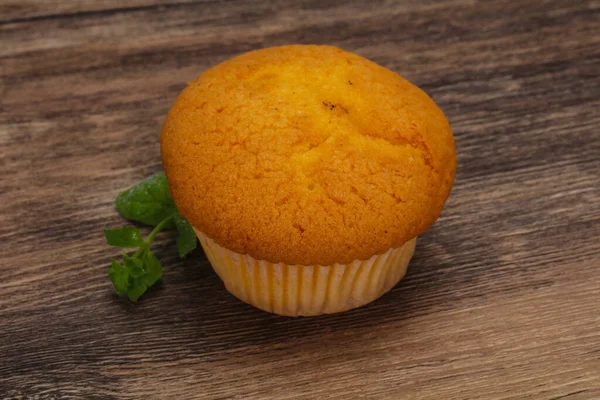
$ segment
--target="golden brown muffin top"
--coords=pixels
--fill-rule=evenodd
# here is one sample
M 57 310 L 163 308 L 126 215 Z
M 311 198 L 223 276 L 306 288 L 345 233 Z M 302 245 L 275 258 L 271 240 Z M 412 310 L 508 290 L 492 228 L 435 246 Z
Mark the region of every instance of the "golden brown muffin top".
M 355 54 L 330 46 L 294 45 L 253 51 L 224 62 L 208 70 L 187 86 L 177 98 L 164 123 L 161 138 L 162 158 L 170 189 L 179 210 L 192 225 L 228 249 L 268 261 L 302 265 L 345 263 L 358 259 L 364 260 L 404 243 L 424 231 L 438 218 L 451 189 L 455 172 L 455 145 L 449 124 L 443 113 L 424 92 L 395 73 Z

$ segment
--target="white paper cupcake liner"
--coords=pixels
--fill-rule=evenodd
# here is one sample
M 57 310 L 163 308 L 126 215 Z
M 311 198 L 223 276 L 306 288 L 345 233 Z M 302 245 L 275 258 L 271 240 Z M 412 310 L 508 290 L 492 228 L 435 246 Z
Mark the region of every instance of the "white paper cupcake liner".
M 397 249 L 393 249 L 364 261 L 357 260 L 347 264 L 336 264 L 325 266 L 290 265 L 282 263 L 272 263 L 234 252 L 219 245 L 200 231 L 196 230 L 197 235 L 212 266 L 224 283 L 228 291 L 241 300 L 265 311 L 286 316 L 312 316 L 329 313 L 341 312 L 367 304 L 375 300 L 391 289 L 405 274 L 416 244 L 416 237 Z

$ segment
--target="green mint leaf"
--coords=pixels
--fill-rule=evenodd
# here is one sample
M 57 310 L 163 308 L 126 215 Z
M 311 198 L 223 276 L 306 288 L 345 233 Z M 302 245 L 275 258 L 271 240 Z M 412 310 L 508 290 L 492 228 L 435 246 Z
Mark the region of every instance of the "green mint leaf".
M 197 247 L 197 237 L 190 223 L 177 211 L 173 216 L 174 223 L 178 231 L 178 235 L 176 241 L 178 249 L 179 255 L 182 258 Z
M 104 234 L 108 244 L 114 246 L 124 248 L 133 248 L 141 246 L 144 242 L 140 233 L 138 229 L 134 227 L 128 226 L 118 229 L 112 229 L 104 230 Z
M 143 267 L 137 267 L 137 266 L 130 269 L 130 276 L 133 278 L 138 278 L 143 276 L 146 275 L 146 272 Z
M 129 273 L 127 269 L 118 263 L 114 260 L 111 260 L 111 267 L 109 271 L 109 275 L 111 280 L 112 281 L 116 291 L 120 295 L 127 292 L 129 284 Z
M 124 253 L 123 258 L 125 267 L 129 269 L 129 275 L 133 278 L 138 278 L 143 276 L 147 273 L 144 268 L 144 263 L 140 259 L 133 257 L 129 257 Z
M 166 218 L 176 212 L 176 207 L 171 196 L 169 191 L 165 174 L 161 172 L 146 179 L 131 188 L 120 193 L 116 200 L 116 207 L 120 214 L 124 217 L 131 220 L 154 226 L 158 224 Z M 172 223 L 171 225 L 166 227 L 172 227 Z
M 159 173 L 141 182 L 135 186 L 119 194 L 116 201 L 116 206 L 120 214 L 126 218 L 149 225 L 154 227 L 146 239 L 142 238 L 138 229 L 134 227 L 126 227 L 119 229 L 105 230 L 105 237 L 110 245 L 126 248 L 139 247 L 131 257 L 124 253 L 122 265 L 112 259 L 109 275 L 118 294 L 126 294 L 131 301 L 136 302 L 147 290 L 151 286 L 162 278 L 163 265 L 151 251 L 150 246 L 158 234 L 163 230 L 175 227 L 178 231 L 177 244 L 179 254 L 181 258 L 197 247 L 197 237 L 192 227 L 178 211 L 169 191 L 165 174 Z
M 126 254 L 123 254 L 123 262 L 124 266 L 130 269 L 138 267 L 139 268 L 143 268 L 143 261 L 140 259 L 134 256 L 135 257 L 130 257 Z
M 131 286 L 127 292 L 128 297 L 131 301 L 135 302 L 146 292 L 147 288 L 146 283 L 145 285 L 144 280 L 141 276 L 137 278 L 133 278 L 131 282 Z
M 144 262 L 146 269 L 147 274 L 145 283 L 149 287 L 158 281 L 162 276 L 162 269 L 163 267 L 161 262 L 149 251 L 144 254 Z

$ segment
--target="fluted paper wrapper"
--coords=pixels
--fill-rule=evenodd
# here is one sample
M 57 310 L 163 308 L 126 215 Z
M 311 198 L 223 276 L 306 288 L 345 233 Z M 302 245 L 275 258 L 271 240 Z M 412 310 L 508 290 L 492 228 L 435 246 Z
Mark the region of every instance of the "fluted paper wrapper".
M 416 237 L 400 247 L 393 249 L 364 261 L 357 260 L 347 264 L 336 264 L 325 266 L 290 265 L 282 263 L 272 263 L 231 251 L 219 245 L 201 232 L 195 231 L 212 266 L 224 283 L 228 291 L 241 300 L 265 311 L 286 316 L 312 316 L 329 313 L 336 313 L 359 307 L 375 300 L 391 289 L 405 274 L 416 244 Z

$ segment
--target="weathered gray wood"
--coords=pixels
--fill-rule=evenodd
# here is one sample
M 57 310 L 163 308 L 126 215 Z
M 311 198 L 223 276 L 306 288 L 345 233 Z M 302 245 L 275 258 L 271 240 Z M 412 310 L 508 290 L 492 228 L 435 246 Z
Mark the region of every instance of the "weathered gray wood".
M 342 1 L 317 0 L 166 2 L 151 0 L 97 2 L 9 0 L 0 5 L 0 389 L 0 398 L 315 399 L 600 399 L 600 14 L 598 1 Z M 106 275 L 109 259 L 118 253 L 104 244 L 102 229 L 124 224 L 112 206 L 116 193 L 160 169 L 158 137 L 163 117 L 180 89 L 204 69 L 238 53 L 260 47 L 289 43 L 325 43 L 339 45 L 394 69 L 429 92 L 447 114 L 455 131 L 459 163 L 455 188 L 441 219 L 421 238 L 407 277 L 391 292 L 370 306 L 338 315 L 306 319 L 288 319 L 266 314 L 236 301 L 225 291 L 200 251 L 180 262 L 169 234 L 156 247 L 166 266 L 164 282 L 134 306 L 115 296 Z

